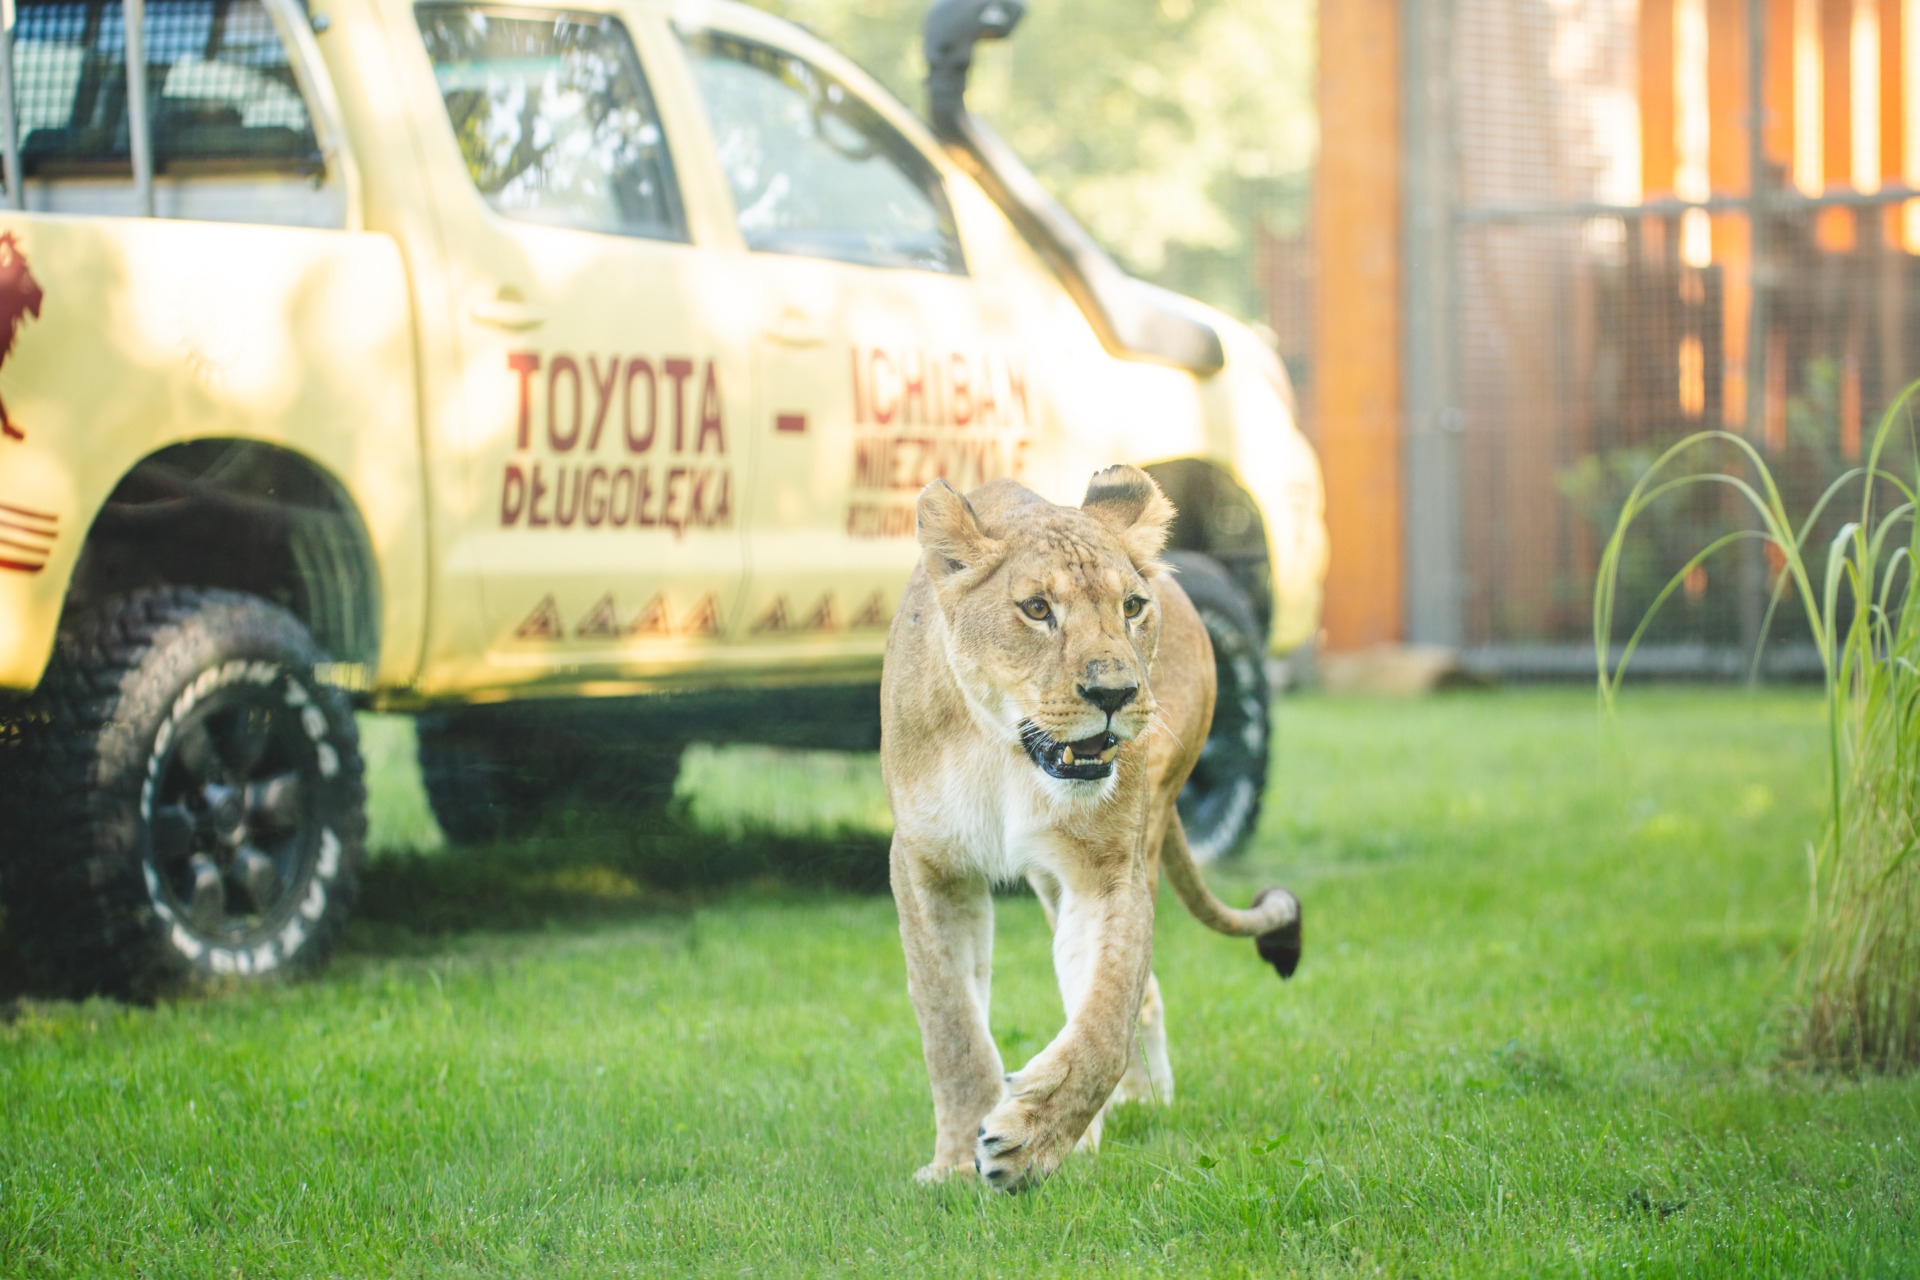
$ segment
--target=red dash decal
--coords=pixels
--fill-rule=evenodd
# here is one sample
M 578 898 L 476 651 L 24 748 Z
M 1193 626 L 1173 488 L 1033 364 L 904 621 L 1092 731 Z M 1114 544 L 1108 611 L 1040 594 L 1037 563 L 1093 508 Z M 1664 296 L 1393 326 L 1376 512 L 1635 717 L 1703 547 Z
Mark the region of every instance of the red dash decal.
M 0 570 L 12 570 L 31 574 L 40 572 L 44 568 L 44 563 L 18 561 L 9 559 L 0 559 Z
M 780 432 L 803 433 L 807 430 L 807 419 L 805 414 L 778 414 L 775 423 L 776 430 Z

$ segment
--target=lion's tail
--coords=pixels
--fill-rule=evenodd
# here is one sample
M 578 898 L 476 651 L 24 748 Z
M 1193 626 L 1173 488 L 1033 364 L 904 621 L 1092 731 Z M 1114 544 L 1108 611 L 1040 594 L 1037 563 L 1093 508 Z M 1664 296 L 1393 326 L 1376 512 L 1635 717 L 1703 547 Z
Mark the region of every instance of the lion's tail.
M 1177 812 L 1170 817 L 1161 852 L 1161 863 L 1167 878 L 1190 913 L 1203 925 L 1227 936 L 1254 937 L 1259 955 L 1274 967 L 1283 979 L 1290 977 L 1298 966 L 1302 945 L 1302 915 L 1300 901 L 1287 889 L 1272 887 L 1261 890 L 1246 911 L 1228 907 L 1211 892 L 1193 859 Z

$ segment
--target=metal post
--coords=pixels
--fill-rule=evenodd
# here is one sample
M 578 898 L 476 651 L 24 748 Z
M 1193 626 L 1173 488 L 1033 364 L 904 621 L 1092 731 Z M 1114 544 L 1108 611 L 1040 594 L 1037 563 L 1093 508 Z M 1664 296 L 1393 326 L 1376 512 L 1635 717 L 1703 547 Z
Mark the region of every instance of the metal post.
M 137 212 L 144 217 L 154 217 L 153 162 L 148 106 L 147 69 L 144 36 L 144 0 L 124 0 L 128 127 Z
M 1769 324 L 1769 300 L 1774 274 L 1766 238 L 1771 194 L 1765 182 L 1766 48 L 1769 0 L 1746 0 L 1749 194 L 1750 296 L 1746 347 L 1747 411 L 1745 429 L 1748 440 L 1758 448 L 1764 439 L 1767 411 Z M 1751 660 L 1765 638 L 1759 633 L 1765 610 L 1766 576 L 1762 548 L 1755 539 L 1742 542 L 1737 571 L 1737 589 L 1741 645 Z
M 10 3 L 0 15 L 0 163 L 5 164 L 3 173 L 7 194 L 7 207 L 16 211 L 24 209 L 23 173 L 19 151 L 14 89 L 11 26 L 7 19 L 17 9 Z
M 1453 0 L 1401 0 L 1403 142 L 1402 323 L 1407 640 L 1456 648 L 1464 640 L 1461 464 L 1460 459 L 1462 416 L 1455 402 L 1452 264 L 1457 250 L 1451 187 L 1451 70 L 1448 57 Z

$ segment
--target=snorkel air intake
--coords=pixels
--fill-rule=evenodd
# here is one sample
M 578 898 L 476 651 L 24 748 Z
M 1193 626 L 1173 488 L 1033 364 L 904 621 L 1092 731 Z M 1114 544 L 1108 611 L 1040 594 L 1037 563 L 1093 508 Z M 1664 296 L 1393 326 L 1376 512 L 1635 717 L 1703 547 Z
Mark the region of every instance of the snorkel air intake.
M 933 131 L 1054 270 L 1111 355 L 1181 367 L 1202 376 L 1218 372 L 1225 364 L 1221 339 L 1211 326 L 1177 308 L 1175 296 L 1128 276 L 1046 190 L 1005 143 L 965 108 L 964 95 L 975 43 L 1008 37 L 1026 11 L 1025 0 L 938 0 L 923 25 L 929 108 Z

